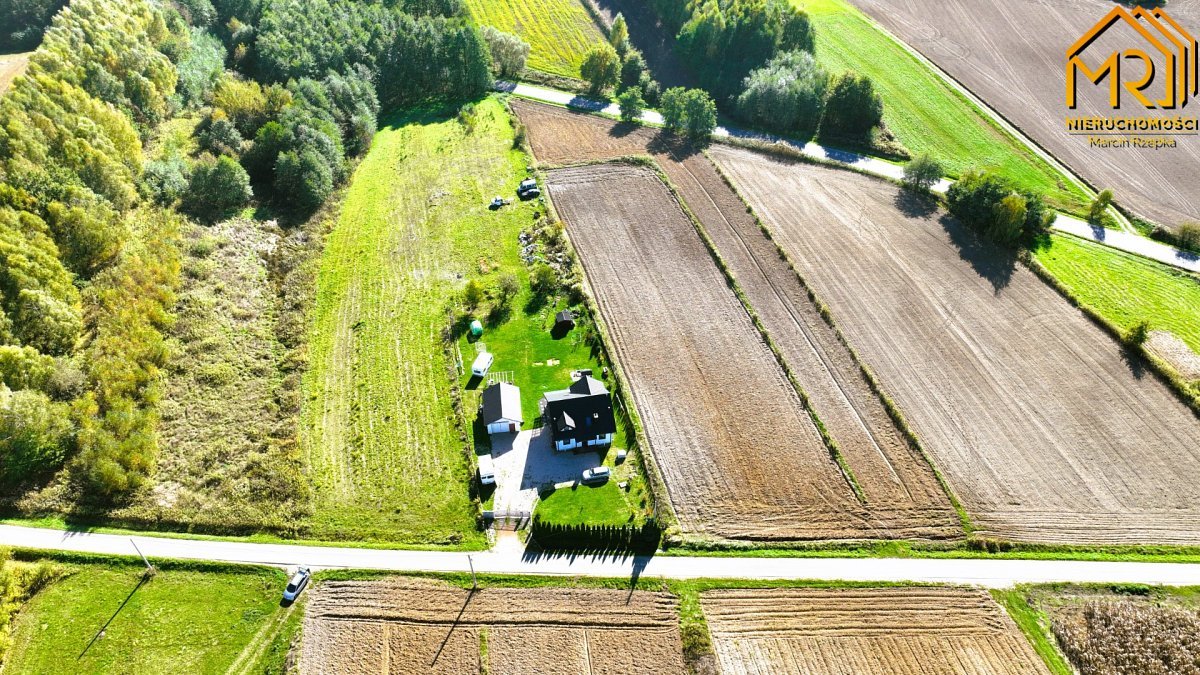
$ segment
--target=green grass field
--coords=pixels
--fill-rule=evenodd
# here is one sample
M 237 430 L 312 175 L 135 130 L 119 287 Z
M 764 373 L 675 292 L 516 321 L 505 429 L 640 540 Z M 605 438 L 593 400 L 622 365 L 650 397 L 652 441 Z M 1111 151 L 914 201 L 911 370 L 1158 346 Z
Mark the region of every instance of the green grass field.
M 493 213 L 486 205 L 495 194 L 511 195 L 525 174 L 526 156 L 513 148 L 513 131 L 505 109 L 493 98 L 478 104 L 478 119 L 472 133 L 452 116 L 426 110 L 387 120 L 355 174 L 322 259 L 310 341 L 310 368 L 304 380 L 301 444 L 314 486 L 313 536 L 319 539 L 326 533 L 411 544 L 447 544 L 478 548 L 486 543 L 476 528 L 470 503 L 468 442 L 456 425 L 451 390 L 452 366 L 444 346 L 444 334 L 452 325 L 451 305 L 468 278 L 480 275 L 480 261 L 517 246 L 516 234 L 532 220 L 533 205 L 515 205 Z
M 1196 352 L 1200 354 L 1200 278 L 1159 263 L 1103 246 L 1082 241 L 1072 236 L 1054 234 L 1048 242 L 1035 251 L 1036 258 L 1082 302 L 1124 330 L 1128 330 L 1142 321 L 1149 321 L 1152 330 L 1166 330 L 1172 332 Z
M 943 161 L 953 176 L 973 166 L 992 169 L 1011 179 L 1021 188 L 1041 191 L 1055 207 L 1078 213 L 1085 208 L 1088 199 L 1063 176 L 990 121 L 972 104 L 917 59 L 880 30 L 869 18 L 843 0 L 792 0 L 810 14 L 815 27 L 818 61 L 832 74 L 853 70 L 871 77 L 885 104 L 885 122 L 903 144 L 915 153 L 926 152 Z
M 536 515 L 543 521 L 554 524 L 603 526 L 608 525 L 623 525 L 633 521 L 633 513 L 626 500 L 626 496 L 617 484 L 618 480 L 614 478 L 603 484 L 596 486 L 580 485 L 570 488 L 559 489 L 541 499 L 536 508 Z
M 531 45 L 527 67 L 561 76 L 579 78 L 579 65 L 587 51 L 595 44 L 604 41 L 605 37 L 579 0 L 465 0 L 471 14 L 479 24 L 492 26 L 503 31 L 516 34 Z
M 285 610 L 278 605 L 285 578 L 281 571 L 256 568 L 243 571 L 191 571 L 163 570 L 141 585 L 141 566 L 66 565 L 68 576 L 48 585 L 33 597 L 17 615 L 13 647 L 4 664 L 2 673 L 71 673 L 181 673 L 264 672 L 266 664 L 277 662 L 272 645 L 301 612 Z M 103 626 L 104 635 L 91 642 Z

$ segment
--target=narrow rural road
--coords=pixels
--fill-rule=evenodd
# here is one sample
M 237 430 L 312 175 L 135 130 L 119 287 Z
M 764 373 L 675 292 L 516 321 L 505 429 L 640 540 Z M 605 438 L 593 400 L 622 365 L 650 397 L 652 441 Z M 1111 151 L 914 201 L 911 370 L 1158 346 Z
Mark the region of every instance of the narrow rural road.
M 962 559 L 679 557 L 675 556 L 629 557 L 606 555 L 546 555 L 525 553 L 514 540 L 491 551 L 475 553 L 385 550 L 135 536 L 136 545 L 149 559 L 162 558 L 231 562 L 276 566 L 306 565 L 315 568 L 346 568 L 417 572 L 469 572 L 472 564 L 477 573 L 624 578 L 635 575 L 652 578 L 814 579 L 846 581 L 952 583 L 1004 589 L 1018 583 L 1074 582 L 1079 583 L 1133 583 L 1175 585 L 1200 585 L 1200 564 Z M 130 536 L 69 532 L 59 530 L 0 525 L 0 545 L 112 555 L 136 555 Z
M 1099 228 L 1073 216 L 1060 213 L 1054 226 L 1056 230 L 1192 272 L 1200 273 L 1200 255 L 1183 251 L 1170 246 L 1129 232 Z M 837 163 L 874 175 L 896 180 L 903 179 L 903 165 L 859 153 L 832 148 L 811 142 L 803 143 L 776 135 L 723 126 L 719 126 L 713 133 L 716 138 L 730 138 L 788 144 L 812 159 Z M 521 83 L 497 82 L 497 89 L 526 99 L 568 107 L 585 112 L 613 117 L 619 117 L 619 107 L 614 104 L 555 89 Z M 663 119 L 658 111 L 648 110 L 642 114 L 640 121 L 645 124 L 662 125 Z M 932 188 L 935 192 L 945 193 L 951 182 L 944 179 Z

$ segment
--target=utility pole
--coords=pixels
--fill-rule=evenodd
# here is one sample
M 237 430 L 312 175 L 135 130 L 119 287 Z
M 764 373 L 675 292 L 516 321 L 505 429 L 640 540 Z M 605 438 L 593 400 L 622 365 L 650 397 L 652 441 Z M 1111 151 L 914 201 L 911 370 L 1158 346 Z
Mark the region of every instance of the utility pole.
M 146 567 L 145 575 L 153 574 L 154 570 L 153 566 L 149 562 L 145 555 L 141 551 L 132 537 L 130 537 L 130 541 L 133 546 L 135 550 L 142 559 Z
M 473 584 L 472 591 L 478 590 L 478 586 L 475 571 L 473 567 L 473 560 L 471 554 L 467 555 Z

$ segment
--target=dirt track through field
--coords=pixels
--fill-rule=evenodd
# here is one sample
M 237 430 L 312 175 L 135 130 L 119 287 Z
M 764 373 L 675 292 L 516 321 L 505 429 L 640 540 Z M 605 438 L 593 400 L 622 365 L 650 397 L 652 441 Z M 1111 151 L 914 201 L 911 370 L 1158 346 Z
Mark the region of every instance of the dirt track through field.
M 326 582 L 313 590 L 306 614 L 301 662 L 301 672 L 330 673 L 384 672 L 408 674 L 479 672 L 481 640 L 486 633 L 489 672 L 498 674 L 541 673 L 579 673 L 684 672 L 676 599 L 669 594 L 622 590 L 543 588 L 488 588 L 474 592 L 436 581 L 398 578 L 375 581 Z
M 981 242 L 956 222 L 907 199 L 896 187 L 849 172 L 786 162 L 735 148 L 715 147 L 710 151 L 761 215 L 853 344 L 895 399 L 983 533 L 1021 540 L 1090 543 L 1197 543 L 1200 532 L 1200 422 L 1151 371 L 1123 357 L 1120 346 L 1007 253 Z
M 842 345 L 794 274 L 735 194 L 704 155 L 665 144 L 653 132 L 537 104 L 516 101 L 515 107 L 529 130 L 535 153 L 541 161 L 557 164 L 651 152 L 717 248 L 841 452 L 865 495 L 873 530 L 870 536 L 946 538 L 961 535 L 955 513 L 926 461 L 909 446 L 862 375 L 848 350 Z
M 1107 106 L 1107 87 L 1080 83 L 1080 109 L 1072 111 L 1065 106 L 1065 51 L 1115 6 L 1110 0 L 1017 0 L 1001 3 L 956 0 L 851 0 L 883 25 L 925 55 L 1093 185 L 1114 190 L 1117 201 L 1146 216 L 1173 226 L 1184 220 L 1200 218 L 1200 136 L 1179 136 L 1176 148 L 1091 148 L 1088 136 L 1069 136 L 1063 119 L 1068 116 L 1086 116 L 1175 117 L 1179 110 L 1147 110 L 1125 95 L 1122 111 L 1115 111 Z M 1096 66 L 1113 47 L 1123 49 L 1147 44 L 1123 26 L 1117 26 L 1085 53 L 1089 66 Z M 1193 34 L 1200 34 L 1200 1 L 1174 0 L 1164 9 Z M 1161 77 L 1149 91 L 1156 98 L 1162 95 Z
M 722 671 L 726 675 L 778 673 L 1043 673 L 1047 670 L 1013 621 L 984 591 L 947 588 L 866 588 L 862 589 L 818 589 L 720 590 L 703 593 L 701 601 Z

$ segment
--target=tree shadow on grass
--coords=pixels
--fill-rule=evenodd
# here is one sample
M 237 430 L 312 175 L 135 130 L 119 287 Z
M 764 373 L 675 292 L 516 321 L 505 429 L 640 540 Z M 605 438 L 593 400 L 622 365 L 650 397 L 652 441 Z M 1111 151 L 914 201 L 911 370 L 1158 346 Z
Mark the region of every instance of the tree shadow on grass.
M 81 660 L 95 643 L 104 636 L 106 630 L 126 606 L 141 587 L 150 580 L 149 574 L 142 574 L 138 582 L 113 614 L 97 632 L 77 657 L 77 660 Z
M 1018 255 L 1015 249 L 1001 246 L 988 241 L 947 213 L 939 217 L 939 222 L 949 236 L 951 242 L 958 250 L 960 257 L 973 267 L 974 271 L 989 282 L 997 295 L 1010 284 L 1018 262 Z

